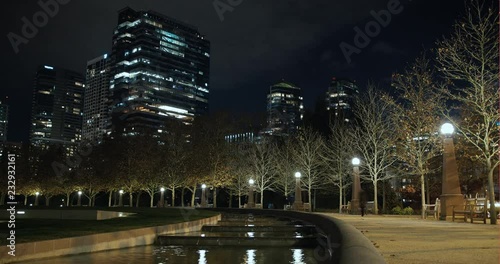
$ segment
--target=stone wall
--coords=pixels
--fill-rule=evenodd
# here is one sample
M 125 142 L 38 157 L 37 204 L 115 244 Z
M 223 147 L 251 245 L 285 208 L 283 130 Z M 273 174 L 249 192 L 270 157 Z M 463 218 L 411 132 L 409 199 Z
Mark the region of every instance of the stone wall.
M 220 215 L 212 217 L 188 222 L 179 223 L 161 226 L 151 227 L 115 232 L 97 234 L 84 236 L 50 240 L 19 244 L 16 245 L 15 257 L 8 255 L 8 248 L 4 245 L 5 249 L 0 252 L 0 263 L 9 263 L 44 258 L 75 254 L 86 253 L 148 245 L 154 244 L 157 236 L 162 235 L 176 234 L 195 231 L 199 231 L 203 225 L 215 225 L 221 219 Z

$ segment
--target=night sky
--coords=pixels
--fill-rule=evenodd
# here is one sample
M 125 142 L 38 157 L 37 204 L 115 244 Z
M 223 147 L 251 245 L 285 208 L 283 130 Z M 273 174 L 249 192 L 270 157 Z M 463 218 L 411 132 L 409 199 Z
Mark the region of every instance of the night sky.
M 433 48 L 436 40 L 451 31 L 453 22 L 464 13 L 464 2 L 460 0 L 402 0 L 399 5 L 404 9 L 398 14 L 393 14 L 390 23 L 371 39 L 369 45 L 361 49 L 361 54 L 352 54 L 350 63 L 347 62 L 339 46 L 342 41 L 354 46 L 355 26 L 364 30 L 366 23 L 374 20 L 370 12 L 388 9 L 389 0 L 357 0 L 343 1 L 321 0 L 310 1 L 300 0 L 217 0 L 221 3 L 241 3 L 223 14 L 222 22 L 211 0 L 58 0 L 69 3 L 59 6 L 59 10 L 38 33 L 25 44 L 20 44 L 17 55 L 7 37 L 10 31 L 21 36 L 22 17 L 32 21 L 35 13 L 42 10 L 37 1 L 18 0 L 3 2 L 0 28 L 2 39 L 0 46 L 2 53 L 0 98 L 10 97 L 7 102 L 11 107 L 8 136 L 10 141 L 24 141 L 28 140 L 34 74 L 38 65 L 44 64 L 72 69 L 84 73 L 87 61 L 110 51 L 113 30 L 117 25 L 117 11 L 127 6 L 139 10 L 153 10 L 197 27 L 211 42 L 211 92 L 210 107 L 212 111 L 263 112 L 266 106 L 266 94 L 271 84 L 282 79 L 292 82 L 302 88 L 306 108 L 312 109 L 317 98 L 325 92 L 333 76 L 355 79 L 361 87 L 370 79 L 382 88 L 387 87 L 392 73 L 401 70 L 423 50 Z

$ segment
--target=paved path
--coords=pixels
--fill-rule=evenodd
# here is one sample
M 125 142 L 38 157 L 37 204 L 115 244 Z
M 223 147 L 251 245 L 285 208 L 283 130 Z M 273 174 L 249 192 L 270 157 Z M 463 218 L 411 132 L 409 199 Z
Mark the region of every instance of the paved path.
M 363 217 L 359 216 L 336 214 L 326 214 L 342 220 L 354 226 L 370 239 L 385 259 L 388 264 L 418 264 L 422 263 L 429 264 L 439 263 L 454 264 L 470 263 L 481 264 L 495 264 L 500 263 L 499 255 L 500 251 L 500 225 L 493 226 L 489 224 L 475 223 L 467 223 L 438 221 L 430 219 L 422 220 L 415 217 L 381 216 L 370 215 Z

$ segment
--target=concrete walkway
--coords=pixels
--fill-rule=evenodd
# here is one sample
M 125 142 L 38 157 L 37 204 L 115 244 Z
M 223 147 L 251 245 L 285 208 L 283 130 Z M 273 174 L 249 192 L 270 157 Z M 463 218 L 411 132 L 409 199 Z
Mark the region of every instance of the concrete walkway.
M 340 214 L 327 214 L 354 226 L 369 238 L 382 255 L 388 264 L 399 263 L 407 264 L 432 263 L 460 264 L 464 263 L 495 264 L 500 263 L 499 255 L 500 251 L 500 225 L 493 226 L 489 224 L 475 223 L 447 222 L 430 219 L 422 220 L 416 217 L 382 216 L 369 215 L 364 217 Z

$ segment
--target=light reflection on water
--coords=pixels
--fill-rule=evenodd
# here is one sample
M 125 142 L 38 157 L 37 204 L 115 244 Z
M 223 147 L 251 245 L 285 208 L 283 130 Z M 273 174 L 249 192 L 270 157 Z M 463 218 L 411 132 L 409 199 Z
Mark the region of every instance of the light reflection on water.
M 81 264 L 104 264 L 112 263 L 117 264 L 128 263 L 132 264 L 139 263 L 170 264 L 190 264 L 194 263 L 203 264 L 233 263 L 238 264 L 256 264 L 265 263 L 278 264 L 282 263 L 293 264 L 315 264 L 313 249 L 268 248 L 262 248 L 248 249 L 240 247 L 202 247 L 162 246 L 145 246 L 119 250 L 115 250 L 88 254 L 83 254 L 66 257 L 54 258 L 28 262 L 34 264 L 64 264 L 68 263 Z

